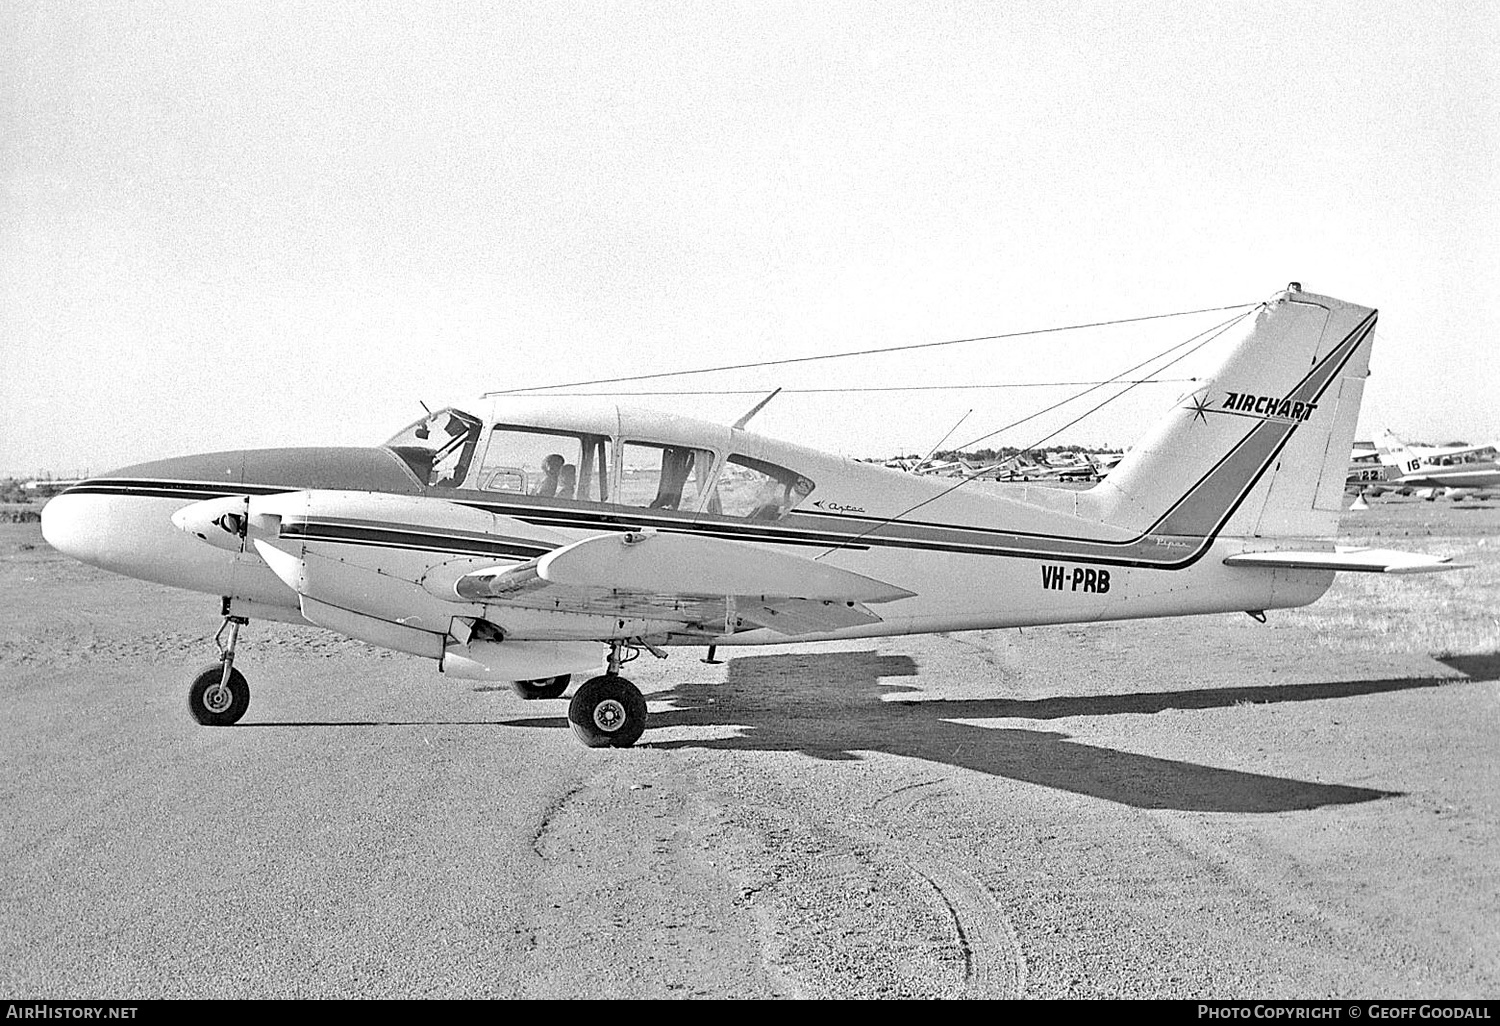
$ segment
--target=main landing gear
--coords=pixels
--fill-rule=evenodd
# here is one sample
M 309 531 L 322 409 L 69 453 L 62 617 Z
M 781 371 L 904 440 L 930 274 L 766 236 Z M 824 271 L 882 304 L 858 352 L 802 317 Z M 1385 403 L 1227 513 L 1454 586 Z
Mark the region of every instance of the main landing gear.
M 520 697 L 528 700 L 541 699 L 554 699 L 562 696 L 571 681 L 571 675 L 564 675 L 532 680 L 512 681 L 512 689 Z
M 569 705 L 568 716 L 571 728 L 580 742 L 589 748 L 630 747 L 639 739 L 646 726 L 647 706 L 643 695 L 632 683 L 619 675 L 623 642 L 611 641 L 606 673 L 585 682 L 576 692 Z
M 221 652 L 219 661 L 203 668 L 192 681 L 188 695 L 188 706 L 193 717 L 201 724 L 213 726 L 231 725 L 239 720 L 247 710 L 250 700 L 250 691 L 244 676 L 232 666 L 240 627 L 249 622 L 245 617 L 227 616 L 215 639 Z M 227 645 L 221 639 L 227 626 L 231 630 Z

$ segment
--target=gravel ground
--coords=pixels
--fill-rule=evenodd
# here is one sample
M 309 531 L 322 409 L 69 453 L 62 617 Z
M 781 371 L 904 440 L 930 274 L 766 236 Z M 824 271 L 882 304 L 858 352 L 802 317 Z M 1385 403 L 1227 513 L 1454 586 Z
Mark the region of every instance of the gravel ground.
M 687 650 L 628 668 L 651 702 L 653 724 L 635 750 L 588 752 L 566 730 L 564 701 L 526 703 L 505 690 L 445 680 L 426 664 L 314 631 L 257 622 L 245 631 L 238 661 L 255 695 L 236 728 L 201 729 L 185 713 L 186 679 L 212 657 L 218 600 L 111 576 L 51 553 L 34 524 L 0 524 L 0 849 L 6 869 L 0 911 L 0 992 L 25 998 L 268 997 L 1494 997 L 1500 993 L 1500 654 L 1500 554 L 1492 554 L 1500 508 L 1383 499 L 1345 532 L 1477 560 L 1478 568 L 1387 593 L 1343 577 L 1322 604 L 1256 624 L 1242 615 L 748 650 L 712 667 Z

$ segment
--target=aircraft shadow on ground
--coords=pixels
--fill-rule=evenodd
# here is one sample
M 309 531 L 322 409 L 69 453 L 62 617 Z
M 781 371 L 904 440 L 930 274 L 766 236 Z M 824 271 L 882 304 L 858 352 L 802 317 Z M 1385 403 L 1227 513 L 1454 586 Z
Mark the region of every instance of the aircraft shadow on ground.
M 389 727 L 457 727 L 491 726 L 498 727 L 515 725 L 515 721 L 487 720 L 360 720 L 338 721 L 328 720 L 306 721 L 278 720 L 254 721 L 242 721 L 234 724 L 232 729 L 277 728 L 333 728 L 356 727 L 374 728 Z
M 724 683 L 684 682 L 671 691 L 649 695 L 653 702 L 669 701 L 673 708 L 651 714 L 651 728 L 735 725 L 743 731 L 738 737 L 644 742 L 654 747 L 762 751 L 798 751 L 815 758 L 856 760 L 864 750 L 911 757 L 1144 808 L 1247 813 L 1281 812 L 1366 802 L 1402 793 L 1246 772 L 1126 752 L 1074 741 L 1062 732 L 965 724 L 954 720 L 1045 719 L 1224 708 L 1245 704 L 1322 701 L 1455 684 L 1454 678 L 1391 679 L 1038 699 L 886 700 L 887 696 L 907 689 L 886 679 L 916 676 L 917 667 L 909 657 L 864 652 L 733 657 Z M 1500 680 L 1500 654 L 1448 657 L 1441 661 L 1474 680 Z M 564 726 L 565 719 L 511 721 L 517 726 Z

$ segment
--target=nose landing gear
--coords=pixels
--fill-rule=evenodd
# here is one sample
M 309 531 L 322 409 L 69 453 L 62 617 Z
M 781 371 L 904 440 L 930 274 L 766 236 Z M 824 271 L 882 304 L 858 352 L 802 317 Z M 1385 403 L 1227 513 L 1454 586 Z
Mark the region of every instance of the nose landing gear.
M 214 726 L 230 725 L 238 721 L 248 709 L 250 694 L 248 684 L 242 674 L 232 666 L 240 627 L 248 623 L 245 617 L 227 616 L 214 640 L 220 646 L 220 660 L 201 669 L 191 683 L 188 695 L 189 711 L 200 724 Z M 231 631 L 227 644 L 222 639 L 226 626 Z

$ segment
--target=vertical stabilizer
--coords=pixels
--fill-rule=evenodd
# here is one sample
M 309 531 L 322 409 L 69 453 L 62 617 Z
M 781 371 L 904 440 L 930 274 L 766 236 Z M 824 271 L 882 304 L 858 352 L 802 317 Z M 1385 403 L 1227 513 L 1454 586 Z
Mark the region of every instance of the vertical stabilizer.
M 1377 441 L 1377 451 L 1379 460 L 1382 465 L 1393 469 L 1395 477 L 1400 477 L 1409 473 L 1414 473 L 1420 468 L 1423 461 L 1406 443 L 1387 428 L 1383 430 Z
M 1168 414 L 1088 496 L 1095 517 L 1132 530 L 1179 537 L 1242 536 L 1297 537 L 1329 535 L 1336 531 L 1376 317 L 1374 309 L 1299 291 L 1295 285 L 1258 308 L 1218 368 L 1178 401 Z
M 1389 428 L 1385 428 L 1378 437 L 1376 443 L 1377 452 L 1384 453 L 1405 452 L 1408 448 L 1407 443 L 1399 437 Z

